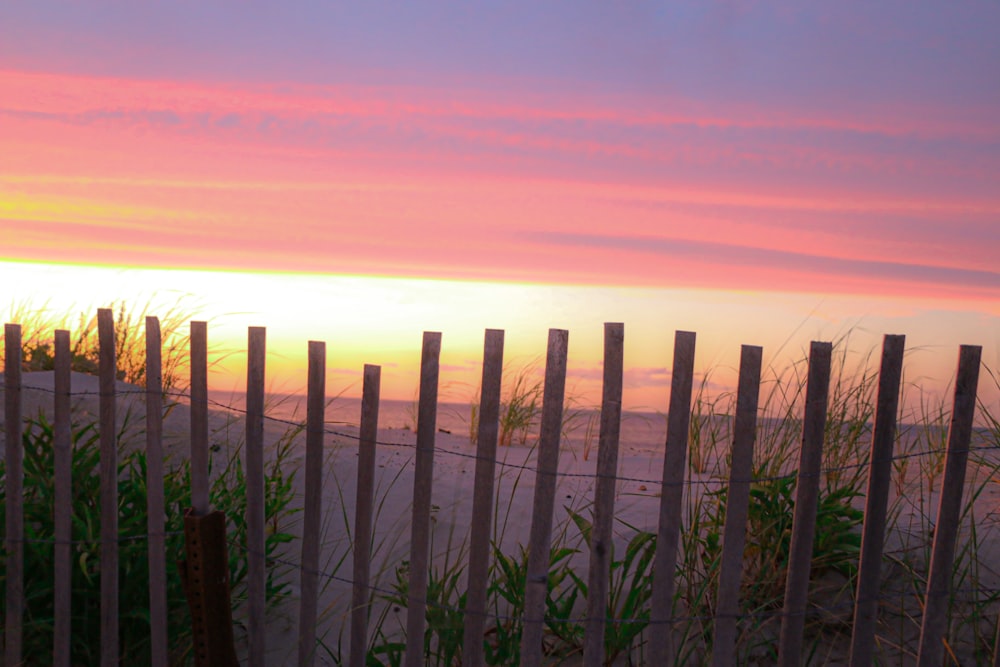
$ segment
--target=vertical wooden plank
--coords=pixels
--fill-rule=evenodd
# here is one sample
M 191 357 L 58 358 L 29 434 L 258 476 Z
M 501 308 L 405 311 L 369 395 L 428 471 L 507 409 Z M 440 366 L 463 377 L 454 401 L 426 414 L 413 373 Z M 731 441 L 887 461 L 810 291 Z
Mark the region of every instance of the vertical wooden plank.
M 119 667 L 119 608 L 118 551 L 118 464 L 116 434 L 116 346 L 113 313 L 111 309 L 103 308 L 98 310 L 99 364 L 100 457 L 101 497 L 101 554 L 100 558 L 101 598 L 100 610 L 101 624 L 101 667 Z
M 495 461 L 498 436 L 503 360 L 504 330 L 486 330 L 485 335 L 477 440 L 477 457 L 475 473 L 468 577 L 463 644 L 463 664 L 474 666 L 482 665 L 484 661 L 483 646 L 485 632 L 486 606 L 495 477 Z
M 624 325 L 620 323 L 605 323 L 604 328 L 604 362 L 602 399 L 599 431 L 597 476 L 594 495 L 594 512 L 591 536 L 588 583 L 587 610 L 584 644 L 584 665 L 588 667 L 601 667 L 604 663 L 604 644 L 610 571 L 613 546 L 613 526 L 622 404 Z
M 300 574 L 299 648 L 298 661 L 300 667 L 311 667 L 315 660 L 317 611 L 318 597 L 319 538 L 322 521 L 322 479 L 325 411 L 326 347 L 324 342 L 310 341 L 308 345 L 308 368 L 305 473 L 305 494 Z
M 207 323 L 203 321 L 191 321 L 190 326 L 190 385 L 191 407 L 190 433 L 191 439 L 191 501 L 195 516 L 203 516 L 210 511 L 208 469 L 208 408 L 207 385 Z
M 151 663 L 153 667 L 166 667 L 168 654 L 167 605 L 164 480 L 163 425 L 162 339 L 159 319 L 148 315 L 145 320 L 146 369 L 146 444 L 147 468 L 147 508 Z
M 265 667 L 265 607 L 266 579 L 265 556 L 265 521 L 263 449 L 265 365 L 266 349 L 266 329 L 262 327 L 248 327 L 247 412 L 245 455 L 247 494 L 246 523 L 247 527 L 248 578 L 248 664 L 252 667 Z
M 689 433 L 696 333 L 677 330 L 675 334 L 673 363 L 667 434 L 665 446 L 656 553 L 654 559 L 653 589 L 651 604 L 650 664 L 671 665 L 674 661 L 672 646 L 672 611 L 674 591 L 674 576 L 682 517 L 686 457 Z
M 543 396 L 542 416 L 527 563 L 524 616 L 520 660 L 521 667 L 537 667 L 541 665 L 545 602 L 547 597 L 552 525 L 564 402 L 568 340 L 568 331 L 551 328 L 549 332 Z
M 6 578 L 5 665 L 19 665 L 22 659 L 24 590 L 23 470 L 21 369 L 22 349 L 22 334 L 20 324 L 5 324 L 5 444 L 6 532 L 5 536 Z
M 72 556 L 72 449 L 70 405 L 71 401 L 71 365 L 70 332 L 56 329 L 54 343 L 54 424 L 53 428 L 54 450 L 54 610 L 53 664 L 57 667 L 70 667 L 71 634 Z
M 873 664 L 874 644 L 880 586 L 880 569 L 885 535 L 888 501 L 890 490 L 896 426 L 905 342 L 905 336 L 887 334 L 884 338 L 870 457 L 870 463 L 856 594 L 850 660 L 850 664 L 859 667 Z
M 756 435 L 762 356 L 762 347 L 744 345 L 741 349 L 741 356 L 728 492 L 726 506 L 716 615 L 712 651 L 712 666 L 723 667 L 737 664 L 736 650 L 739 610 L 739 594 L 742 580 L 743 562 L 753 468 L 753 453 Z
M 370 562 L 374 493 L 374 478 L 380 390 L 380 366 L 366 364 L 364 368 L 363 391 L 361 411 L 354 544 L 350 663 L 350 667 L 365 667 L 368 633 Z
M 826 421 L 832 350 L 832 343 L 811 342 L 802 441 L 796 491 L 782 621 L 779 638 L 779 666 L 794 667 L 801 664 L 804 626 L 814 539 L 823 445 Z
M 438 388 L 441 336 L 440 332 L 425 332 L 423 336 L 419 398 L 413 508 L 412 512 L 409 584 L 406 632 L 407 636 L 405 662 L 406 667 L 419 667 L 423 662 L 423 655 L 430 532 L 430 518 Z
M 993 667 L 1000 667 L 1000 617 L 998 620 L 994 642 L 994 648 Z
M 954 550 L 959 528 L 964 490 L 966 469 L 976 405 L 977 390 L 982 347 L 962 345 L 960 349 L 951 420 L 948 439 L 944 479 L 940 495 L 928 576 L 918 658 L 918 666 L 941 666 L 944 655 L 944 637 L 947 627 L 947 614 L 950 592 Z

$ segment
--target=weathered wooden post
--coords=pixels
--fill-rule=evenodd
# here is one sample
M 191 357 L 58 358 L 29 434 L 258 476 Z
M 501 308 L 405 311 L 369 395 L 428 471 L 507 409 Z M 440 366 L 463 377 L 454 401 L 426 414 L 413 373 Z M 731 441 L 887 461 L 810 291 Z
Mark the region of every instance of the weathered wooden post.
M 677 331 L 675 335 L 673 364 L 667 434 L 665 446 L 658 528 L 654 566 L 650 621 L 652 628 L 650 639 L 650 664 L 667 666 L 674 664 L 672 641 L 672 609 L 675 586 L 674 577 L 681 525 L 685 469 L 689 432 L 696 334 L 692 332 Z
M 118 502 L 118 472 L 116 410 L 116 345 L 113 312 L 109 309 L 98 309 L 99 364 L 100 459 L 101 551 L 100 559 L 101 593 L 100 617 L 101 621 L 101 667 L 119 667 L 119 597 Z
M 945 472 L 940 495 L 928 576 L 917 664 L 923 667 L 936 667 L 942 664 L 944 653 L 944 636 L 947 626 L 947 612 L 950 594 L 952 569 L 965 488 L 965 477 L 975 411 L 982 347 L 962 345 L 960 349 L 951 420 L 948 437 Z
M 545 602 L 548 591 L 548 577 L 555 492 L 564 399 L 568 337 L 568 331 L 551 329 L 549 333 L 544 385 L 541 427 L 529 544 L 520 660 L 522 667 L 537 667 L 541 664 Z
M 804 627 L 814 541 L 824 436 L 825 431 L 832 351 L 832 343 L 815 341 L 811 343 L 802 441 L 797 479 L 791 541 L 789 549 L 789 568 L 787 573 L 782 622 L 780 631 L 778 660 L 781 667 L 796 667 L 801 664 Z
M 322 521 L 322 477 L 324 441 L 326 367 L 326 343 L 310 340 L 308 347 L 307 422 L 306 430 L 305 493 L 300 570 L 300 593 L 298 662 L 300 667 L 311 667 L 315 661 L 318 592 L 319 540 Z
M 896 430 L 896 416 L 898 408 L 905 338 L 898 335 L 887 335 L 884 339 L 870 458 L 870 464 L 855 604 L 850 660 L 850 665 L 862 667 L 872 664 L 879 595 L 881 562 L 884 543 L 889 493 L 891 484 L 892 462 Z
M 226 537 L 226 517 L 222 511 L 211 511 L 209 475 L 207 368 L 207 324 L 203 322 L 190 322 L 190 370 L 191 420 L 190 427 L 191 507 L 186 509 L 183 517 L 186 559 L 179 564 L 192 620 L 193 653 L 197 667 L 234 667 L 237 663 L 233 631 L 228 548 Z M 158 418 L 162 408 L 162 391 L 153 394 L 147 391 L 147 419 L 154 415 Z M 147 348 L 147 357 L 155 353 L 157 360 L 156 379 L 161 382 L 159 329 L 157 325 L 155 349 Z M 163 450 L 158 443 L 155 449 Z
M 5 440 L 6 532 L 5 537 L 6 577 L 5 661 L 6 665 L 19 665 L 22 661 L 24 590 L 23 464 L 21 370 L 22 348 L 22 335 L 20 324 L 5 324 Z
M 380 391 L 380 367 L 366 364 L 364 368 L 362 405 L 361 410 L 354 542 L 352 606 L 351 623 L 350 667 L 364 667 L 366 662 L 368 631 L 370 560 L 373 510 L 375 461 Z
M 736 649 L 739 612 L 739 598 L 743 569 L 743 562 L 753 469 L 753 453 L 756 435 L 762 354 L 761 347 L 743 345 L 742 349 L 737 392 L 737 399 L 729 482 L 727 495 L 716 615 L 712 651 L 712 667 L 725 667 L 736 664 L 737 656 Z
M 166 551 L 165 536 L 164 462 L 162 437 L 163 407 L 162 364 L 162 343 L 159 319 L 150 316 L 145 319 L 146 355 L 146 438 L 148 547 L 151 663 L 153 667 L 167 667 L 168 661 Z
M 495 461 L 498 437 L 503 359 L 504 331 L 500 330 L 487 330 L 485 336 L 477 442 L 477 454 L 470 539 L 468 584 L 466 600 L 462 663 L 469 667 L 477 667 L 483 664 L 483 645 L 485 629 L 486 606 L 495 477 Z
M 434 457 L 441 334 L 437 332 L 425 332 L 423 339 L 418 411 L 417 440 L 414 486 L 407 617 L 407 636 L 405 662 L 405 667 L 420 667 L 423 662 L 423 656 L 430 535 L 430 519 Z
M 265 551 L 265 487 L 263 457 L 264 402 L 266 346 L 266 329 L 262 327 L 250 327 L 248 331 L 248 359 L 247 376 L 245 461 L 247 492 L 246 516 L 248 564 L 247 579 L 248 601 L 248 632 L 249 648 L 248 663 L 250 667 L 265 667 L 265 636 L 266 574 Z
M 604 644 L 610 571 L 613 552 L 613 526 L 618 455 L 621 424 L 624 344 L 624 325 L 620 323 L 605 323 L 603 383 L 599 436 L 597 476 L 594 495 L 594 512 L 591 536 L 588 581 L 587 612 L 584 645 L 584 666 L 589 667 L 601 667 L 604 663 Z
M 208 468 L 209 449 L 208 444 L 207 350 L 207 322 L 193 320 L 190 324 L 190 428 L 191 446 L 190 450 L 191 462 L 191 505 L 196 516 L 206 515 L 210 510 Z

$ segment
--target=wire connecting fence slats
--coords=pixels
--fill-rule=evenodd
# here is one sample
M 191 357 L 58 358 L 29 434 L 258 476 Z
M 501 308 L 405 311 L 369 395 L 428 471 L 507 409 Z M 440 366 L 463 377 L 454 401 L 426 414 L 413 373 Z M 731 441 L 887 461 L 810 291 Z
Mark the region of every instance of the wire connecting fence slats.
M 674 573 L 682 524 L 683 483 L 689 433 L 696 336 L 693 332 L 677 331 L 675 335 L 668 422 L 663 464 L 662 487 L 654 567 L 650 622 L 656 630 L 651 633 L 649 649 L 650 664 L 673 665 L 672 636 L 672 625 L 674 589 Z
M 568 331 L 549 331 L 522 616 L 521 665 L 542 665 L 546 623 L 572 622 L 583 628 L 583 664 L 605 663 L 604 637 L 608 624 L 641 621 L 609 617 L 607 610 L 616 486 L 623 371 L 624 326 L 605 324 L 604 376 L 597 467 L 594 487 L 587 608 L 580 619 L 552 619 L 545 616 L 556 478 L 583 474 L 558 472 L 565 394 Z M 919 638 L 918 664 L 939 666 L 944 658 L 954 559 L 976 405 L 981 347 L 961 346 Z M 685 488 L 700 482 L 684 478 L 690 424 L 695 334 L 678 330 L 676 335 L 653 581 L 645 664 L 669 664 L 676 659 L 671 630 L 685 613 L 674 608 L 674 580 Z M 875 626 L 884 587 L 879 566 L 883 553 L 902 370 L 904 336 L 884 337 L 869 462 L 867 493 L 850 650 L 851 665 L 873 662 Z M 813 342 L 810 351 L 789 562 L 783 609 L 768 613 L 782 620 L 776 649 L 781 665 L 801 663 L 829 390 L 832 345 Z M 735 664 L 740 615 L 739 599 L 758 413 L 762 349 L 743 345 L 739 371 L 719 575 L 711 648 L 713 665 Z M 463 665 L 483 665 L 487 620 L 503 613 L 486 609 L 497 465 L 520 465 L 497 461 L 504 331 L 488 330 L 485 337 L 466 601 L 464 608 Z M 98 310 L 100 493 L 100 664 L 117 665 L 133 656 L 118 656 L 119 611 L 118 542 L 118 506 L 117 340 L 112 311 Z M 423 664 L 426 614 L 441 603 L 428 601 L 433 476 L 441 335 L 430 331 L 423 338 L 407 604 L 405 665 Z M 24 544 L 21 327 L 9 323 L 5 327 L 5 500 L 4 571 L 6 577 L 4 665 L 24 662 Z M 150 642 L 153 666 L 165 667 L 169 658 L 164 484 L 162 343 L 158 319 L 146 318 L 145 420 Z M 265 329 L 248 329 L 246 428 L 247 538 L 244 547 L 248 560 L 247 659 L 251 666 L 266 665 L 265 624 L 266 588 L 264 450 Z M 53 664 L 63 667 L 71 665 L 72 503 L 71 358 L 69 331 L 55 331 L 53 457 Z M 315 664 L 318 586 L 324 574 L 319 565 L 324 438 L 326 350 L 322 342 L 309 342 L 303 534 L 298 570 L 300 578 L 298 665 Z M 360 423 L 350 625 L 350 666 L 366 665 L 372 599 L 381 589 L 370 582 L 380 367 L 365 365 Z M 192 505 L 208 512 L 207 325 L 191 323 L 191 464 L 205 473 L 192 473 Z
M 529 543 L 524 599 L 523 628 L 520 656 L 521 667 L 538 667 L 541 663 L 543 647 L 543 629 L 545 602 L 547 596 L 552 524 L 565 391 L 567 363 L 568 331 L 550 328 L 547 349 L 541 421 Z

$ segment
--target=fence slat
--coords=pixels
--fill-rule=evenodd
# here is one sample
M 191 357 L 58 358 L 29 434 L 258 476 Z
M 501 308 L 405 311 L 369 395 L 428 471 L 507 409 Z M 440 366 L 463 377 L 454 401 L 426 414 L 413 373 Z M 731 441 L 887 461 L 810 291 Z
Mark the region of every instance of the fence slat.
M 905 340 L 905 336 L 887 334 L 884 338 L 870 457 L 870 463 L 855 603 L 851 645 L 850 664 L 859 667 L 872 665 L 880 586 L 881 564 L 884 542 L 891 477 Z
M 992 660 L 993 667 L 1000 667 L 1000 617 L 998 617 L 998 621 L 995 630 L 993 661 Z
M 305 494 L 300 571 L 301 575 L 300 584 L 299 638 L 298 660 L 300 667 L 308 667 L 314 664 L 315 658 L 318 591 L 319 547 L 320 530 L 322 523 L 322 480 L 325 412 L 326 352 L 325 343 L 311 340 L 308 344 L 308 368 L 305 473 Z
M 159 319 L 149 315 L 145 320 L 146 370 L 146 421 L 148 548 L 151 657 L 153 667 L 166 667 L 168 654 L 166 552 L 165 533 L 164 464 L 162 430 L 163 421 L 162 343 Z
M 247 412 L 245 455 L 247 498 L 246 516 L 248 569 L 247 574 L 248 604 L 248 664 L 252 667 L 265 667 L 265 599 L 266 587 L 265 548 L 265 498 L 263 454 L 265 363 L 266 353 L 266 329 L 262 327 L 248 327 L 248 352 L 246 408 Z
M 116 346 L 113 313 L 112 309 L 98 309 L 99 365 L 100 458 L 101 542 L 100 569 L 101 587 L 100 617 L 101 621 L 101 667 L 117 667 L 119 663 L 118 503 L 118 490 L 117 485 L 118 469 L 116 433 Z
M 5 536 L 6 578 L 5 665 L 19 665 L 22 659 L 24 590 L 23 464 L 21 371 L 22 337 L 21 327 L 17 324 L 5 324 L 5 454 L 6 532 Z
M 918 658 L 919 666 L 941 665 L 944 657 L 944 635 L 947 628 L 947 617 L 954 552 L 961 516 L 966 469 L 976 404 L 982 347 L 962 345 L 960 349 L 951 420 L 948 438 L 945 471 L 940 495 L 928 576 Z
M 789 560 L 778 648 L 778 665 L 801 664 L 830 386 L 832 344 L 811 343 Z M 944 476 L 939 498 L 917 660 L 920 665 L 939 665 L 944 658 L 951 580 L 976 403 L 982 347 L 961 346 Z M 651 605 L 648 664 L 673 665 L 674 573 L 679 550 L 692 396 L 695 333 L 678 331 L 676 335 Z M 871 664 L 872 659 L 905 339 L 887 334 L 883 344 L 851 644 L 851 665 Z M 565 391 L 568 332 L 552 329 L 549 336 L 526 580 L 521 665 L 541 665 L 550 550 Z M 712 665 L 735 664 L 742 565 L 760 387 L 761 347 L 743 346 L 742 350 L 712 655 Z M 604 376 L 582 665 L 603 664 L 621 414 L 624 325 L 606 323 Z M 504 331 L 486 330 L 463 645 L 463 664 L 482 665 L 503 359 Z M 100 425 L 100 665 L 120 665 L 120 616 L 117 411 L 116 407 L 117 345 L 113 311 L 98 309 Z M 405 665 L 422 665 L 427 594 L 441 333 L 425 332 L 423 342 L 410 558 Z M 265 665 L 266 545 L 264 445 L 265 328 L 248 329 L 246 454 L 248 586 L 248 665 Z M 5 572 L 7 580 L 4 664 L 23 663 L 24 565 L 21 327 L 5 324 L 6 507 Z M 53 574 L 54 665 L 70 665 L 72 554 L 72 467 L 70 331 L 55 331 Z M 149 585 L 152 665 L 165 667 L 168 657 L 163 439 L 163 374 L 160 323 L 156 317 L 146 317 L 146 430 Z M 315 663 L 324 432 L 326 344 L 310 340 L 298 664 Z M 370 607 L 370 568 L 380 367 L 365 365 L 359 449 L 350 665 L 365 665 Z M 209 510 L 208 456 L 207 331 L 205 322 L 191 322 L 192 505 L 203 513 Z
M 368 637 L 370 559 L 374 494 L 374 480 L 380 392 L 380 366 L 365 364 L 364 369 L 360 427 L 354 546 L 350 660 L 350 667 L 365 667 Z
M 804 626 L 814 540 L 823 447 L 827 410 L 832 351 L 831 342 L 811 342 L 802 439 L 789 554 L 789 567 L 787 575 L 778 650 L 779 666 L 794 667 L 801 664 Z
M 65 330 L 56 330 L 54 340 L 54 416 L 53 435 L 54 457 L 54 547 L 53 551 L 54 587 L 54 609 L 53 664 L 57 667 L 70 667 L 71 645 L 72 544 L 72 447 L 70 405 L 71 401 L 71 367 L 70 332 Z
M 406 630 L 407 634 L 405 661 L 406 667 L 419 667 L 423 662 L 423 654 L 430 534 L 430 518 L 434 457 L 441 334 L 437 332 L 425 332 L 423 338 L 419 395 L 416 454 L 409 568 L 409 581 Z
M 483 645 L 485 629 L 487 592 L 495 478 L 495 461 L 498 437 L 503 363 L 504 330 L 487 330 L 485 336 L 477 440 L 477 456 L 474 482 L 468 577 L 463 644 L 463 664 L 474 667 L 484 664 Z
M 604 664 L 604 646 L 610 570 L 613 547 L 613 526 L 622 405 L 624 327 L 623 323 L 605 323 L 603 384 L 599 431 L 597 477 L 594 494 L 594 511 L 591 536 L 588 582 L 587 611 L 584 642 L 584 666 L 599 667 Z
M 753 469 L 753 455 L 756 433 L 762 359 L 762 347 L 743 345 L 741 355 L 730 471 L 725 512 L 724 530 L 712 651 L 712 666 L 721 667 L 737 664 L 736 648 L 739 608 L 739 595 L 742 579 L 744 553 Z
M 207 323 L 203 321 L 191 321 L 190 326 L 190 390 L 191 480 L 191 501 L 195 516 L 205 516 L 210 510 L 208 468 L 208 406 L 207 383 Z
M 546 598 L 551 544 L 551 536 L 565 389 L 567 362 L 568 330 L 549 329 L 538 454 L 527 564 L 520 663 L 524 667 L 537 667 L 541 664 L 545 603 Z
M 675 584 L 674 574 L 680 534 L 686 457 L 689 433 L 696 335 L 692 332 L 676 331 L 675 336 L 667 434 L 665 446 L 661 496 L 653 578 L 650 623 L 653 627 L 650 638 L 650 664 L 671 665 L 674 661 L 672 650 L 672 608 Z

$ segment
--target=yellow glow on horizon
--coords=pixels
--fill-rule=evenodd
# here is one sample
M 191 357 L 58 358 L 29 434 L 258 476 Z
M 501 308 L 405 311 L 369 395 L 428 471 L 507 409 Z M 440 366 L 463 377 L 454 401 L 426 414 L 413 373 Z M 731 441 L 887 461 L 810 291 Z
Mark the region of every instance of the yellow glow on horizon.
M 907 378 L 940 393 L 947 390 L 960 343 L 984 345 L 984 362 L 993 370 L 1000 366 L 1000 334 L 995 316 L 971 303 L 925 303 L 778 293 L 746 293 L 698 290 L 540 285 L 354 276 L 96 267 L 0 261 L 0 281 L 7 285 L 12 311 L 41 313 L 58 320 L 123 301 L 138 310 L 149 303 L 150 315 L 176 308 L 209 322 L 210 353 L 219 360 L 209 377 L 212 389 L 237 390 L 245 381 L 246 327 L 265 326 L 268 331 L 268 384 L 271 391 L 293 393 L 305 390 L 307 340 L 327 341 L 328 393 L 359 396 L 361 369 L 366 362 L 383 365 L 383 397 L 407 400 L 415 397 L 422 331 L 442 331 L 441 400 L 467 401 L 480 382 L 483 330 L 495 327 L 506 331 L 505 359 L 512 369 L 533 363 L 542 368 L 548 328 L 569 329 L 569 389 L 583 404 L 599 404 L 604 321 L 625 322 L 626 408 L 664 411 L 668 402 L 673 333 L 677 328 L 697 332 L 696 383 L 707 373 L 709 395 L 734 386 L 741 343 L 763 345 L 765 363 L 780 369 L 804 357 L 809 340 L 835 340 L 848 336 L 853 364 L 880 346 L 882 333 L 907 334 Z M 1000 392 L 985 375 L 980 386 L 984 400 L 998 402 Z

